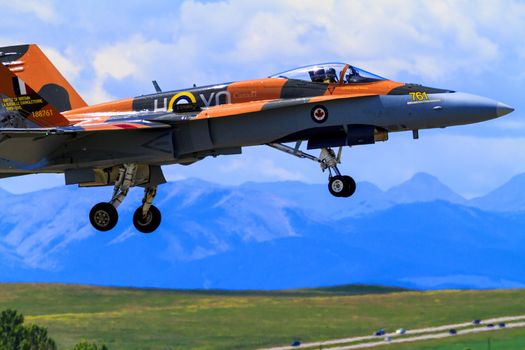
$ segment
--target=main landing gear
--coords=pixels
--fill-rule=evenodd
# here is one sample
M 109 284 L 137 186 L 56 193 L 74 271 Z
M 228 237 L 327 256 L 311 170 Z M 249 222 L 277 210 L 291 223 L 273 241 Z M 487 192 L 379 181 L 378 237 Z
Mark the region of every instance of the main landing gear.
M 134 181 L 137 168 L 137 164 L 124 164 L 119 170 L 119 175 L 118 179 L 115 183 L 112 199 L 108 202 L 102 202 L 95 205 L 91 210 L 89 214 L 90 221 L 94 228 L 100 231 L 108 231 L 115 227 L 118 221 L 118 215 L 117 208 L 123 201 L 127 195 L 130 187 L 134 185 Z M 157 186 L 146 186 L 141 206 L 137 208 L 133 216 L 133 223 L 136 229 L 143 233 L 150 233 L 157 229 L 161 222 L 161 212 L 152 204 L 157 192 Z
M 299 149 L 301 142 L 300 141 L 296 143 L 295 148 L 290 147 L 283 144 L 276 143 L 268 144 L 268 146 L 300 158 L 306 158 L 317 162 L 320 164 L 322 171 L 328 170 L 329 174 L 328 189 L 331 194 L 336 197 L 350 197 L 356 192 L 356 184 L 353 178 L 349 176 L 341 175 L 341 174 L 337 166 L 340 162 L 342 147 L 339 148 L 337 156 L 331 147 L 323 148 L 322 147 L 320 156 L 316 157 L 307 153 L 300 151 Z

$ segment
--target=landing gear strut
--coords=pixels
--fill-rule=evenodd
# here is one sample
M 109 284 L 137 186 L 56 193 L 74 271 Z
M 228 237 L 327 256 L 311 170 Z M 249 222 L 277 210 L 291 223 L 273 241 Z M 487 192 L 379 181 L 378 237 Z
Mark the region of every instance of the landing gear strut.
M 322 148 L 320 156 L 321 161 L 320 164 L 323 172 L 328 168 L 329 176 L 328 190 L 334 197 L 351 197 L 355 192 L 356 188 L 356 184 L 353 178 L 349 176 L 341 175 L 337 165 L 340 161 L 340 159 L 342 148 L 340 148 L 337 157 L 331 148 Z
M 137 164 L 124 164 L 119 170 L 119 174 L 114 186 L 113 196 L 109 202 L 102 202 L 95 205 L 91 210 L 89 216 L 90 221 L 94 228 L 100 231 L 108 231 L 115 227 L 118 221 L 118 214 L 117 209 L 126 197 L 130 188 L 135 185 L 135 181 L 137 170 Z M 152 205 L 157 192 L 157 185 L 145 187 L 144 197 L 142 201 L 142 205 L 135 211 L 133 218 L 133 223 L 137 230 L 144 233 L 150 233 L 157 229 L 161 221 L 161 215 L 159 209 Z
M 143 233 L 151 233 L 157 229 L 161 222 L 161 214 L 158 208 L 152 205 L 152 202 L 157 192 L 157 186 L 145 188 L 144 195 L 142 202 L 143 204 L 138 208 L 136 210 L 133 216 L 133 224 L 137 230 Z
M 276 143 L 268 144 L 268 146 L 300 158 L 306 158 L 317 162 L 320 164 L 322 171 L 328 170 L 329 174 L 328 189 L 331 194 L 336 197 L 350 197 L 356 192 L 356 185 L 355 181 L 352 177 L 343 175 L 342 176 L 337 166 L 340 162 L 342 147 L 340 147 L 337 156 L 332 148 L 322 148 L 319 158 L 299 150 L 301 143 L 300 141 L 296 143 L 295 148 L 290 147 L 283 144 Z

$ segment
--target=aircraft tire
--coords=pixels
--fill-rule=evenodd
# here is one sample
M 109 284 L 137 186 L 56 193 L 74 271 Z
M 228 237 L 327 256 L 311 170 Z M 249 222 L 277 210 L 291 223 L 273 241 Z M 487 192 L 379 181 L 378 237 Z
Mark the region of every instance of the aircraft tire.
M 355 193 L 356 189 L 356 183 L 354 179 L 352 177 L 348 176 L 343 176 L 343 177 L 345 184 L 345 191 L 343 197 L 350 197 Z
M 137 208 L 133 216 L 133 224 L 137 230 L 143 233 L 148 234 L 156 230 L 159 226 L 161 222 L 161 214 L 158 208 L 152 205 L 149 210 L 145 220 L 142 216 L 142 206 Z
M 345 182 L 346 182 L 343 176 L 337 175 L 332 177 L 329 180 L 328 187 L 329 191 L 333 196 L 338 197 L 342 197 L 345 193 L 345 187 L 346 189 Z
M 333 196 L 338 197 L 348 197 L 352 196 L 355 192 L 356 188 L 356 184 L 354 179 L 349 176 L 345 176 L 337 175 L 330 178 L 328 186 L 330 192 Z
M 91 210 L 89 214 L 89 218 L 91 223 L 93 227 L 99 231 L 108 231 L 115 227 L 118 221 L 118 213 L 116 209 L 112 204 L 106 202 L 102 202 L 95 205 Z

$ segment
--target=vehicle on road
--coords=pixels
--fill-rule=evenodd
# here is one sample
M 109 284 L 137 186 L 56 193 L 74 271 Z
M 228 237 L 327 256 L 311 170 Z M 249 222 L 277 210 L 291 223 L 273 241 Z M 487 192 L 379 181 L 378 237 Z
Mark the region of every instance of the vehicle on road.
M 380 329 L 378 330 L 373 334 L 376 336 L 381 336 L 385 335 L 385 331 L 384 329 Z
M 398 328 L 400 329 L 397 329 L 395 333 L 399 335 L 402 335 L 406 333 L 406 329 L 402 328 Z

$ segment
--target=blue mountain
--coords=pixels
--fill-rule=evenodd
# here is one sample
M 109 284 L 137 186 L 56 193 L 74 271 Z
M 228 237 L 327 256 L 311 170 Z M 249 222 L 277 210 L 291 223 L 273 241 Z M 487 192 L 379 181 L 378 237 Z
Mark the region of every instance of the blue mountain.
M 489 211 L 506 212 L 525 212 L 525 174 L 521 174 L 514 177 L 507 183 L 491 192 L 485 196 L 474 199 L 470 201 L 470 205 Z
M 430 175 L 418 174 L 410 180 L 385 192 L 370 183 L 361 183 L 355 196 L 348 199 L 332 198 L 325 186 L 295 182 L 249 183 L 239 186 L 223 186 L 193 179 L 166 184 L 160 187 L 156 205 L 162 209 L 163 222 L 158 231 L 147 236 L 136 232 L 131 223 L 131 216 L 142 195 L 141 189 L 133 189 L 121 208 L 119 224 L 113 231 L 102 233 L 92 229 L 86 216 L 94 202 L 107 200 L 112 188 L 78 189 L 74 187 L 64 187 L 20 195 L 2 193 L 0 224 L 0 281 L 61 282 L 143 287 L 188 288 L 272 289 L 307 287 L 353 283 L 380 283 L 415 288 L 488 288 L 525 286 L 525 249 L 525 214 L 515 210 L 493 210 L 483 203 L 512 203 L 508 198 L 525 189 L 511 182 L 515 191 L 504 191 L 506 184 L 496 196 L 467 201 Z
M 396 203 L 433 202 L 431 201 L 442 200 L 453 203 L 461 204 L 465 204 L 467 201 L 448 187 L 440 182 L 436 177 L 425 173 L 417 173 L 412 178 L 405 182 L 388 190 L 387 193 L 390 199 Z

